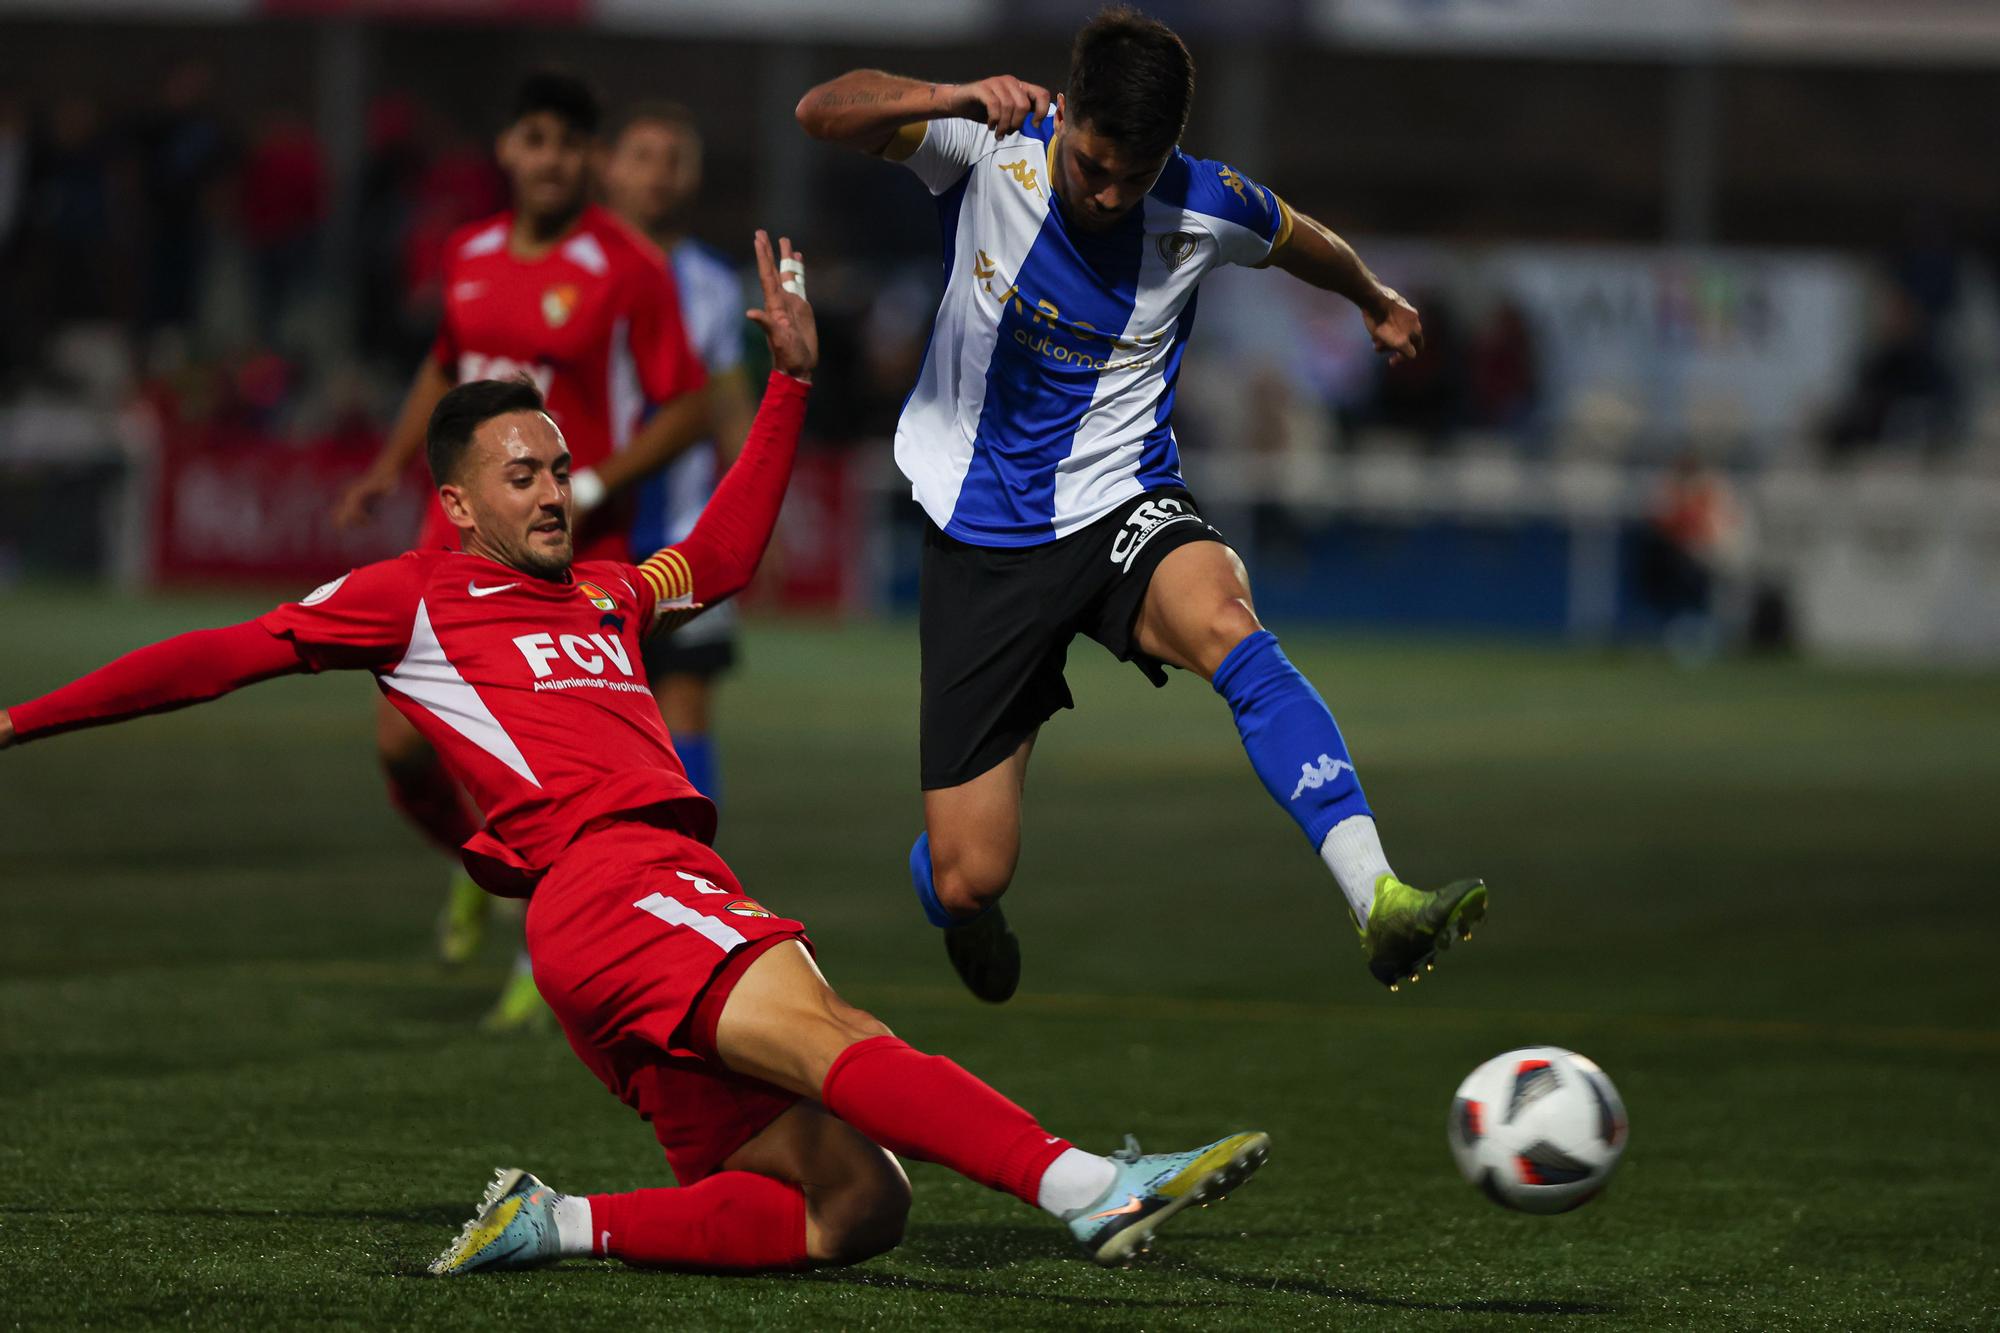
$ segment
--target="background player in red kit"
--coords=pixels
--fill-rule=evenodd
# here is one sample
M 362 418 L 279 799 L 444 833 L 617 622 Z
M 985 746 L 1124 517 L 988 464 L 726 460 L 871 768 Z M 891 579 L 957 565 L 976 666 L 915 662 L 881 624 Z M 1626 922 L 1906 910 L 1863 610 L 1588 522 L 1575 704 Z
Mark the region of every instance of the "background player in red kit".
M 631 500 L 625 488 L 707 435 L 703 369 L 686 338 L 673 281 L 653 247 L 608 211 L 589 203 L 602 110 L 590 86 L 572 75 L 543 71 L 524 80 L 495 151 L 511 185 L 512 209 L 459 230 L 446 244 L 443 323 L 379 457 L 341 500 L 335 521 L 344 527 L 360 521 L 400 480 L 415 458 L 431 411 L 453 383 L 525 375 L 534 382 L 573 452 L 572 502 L 580 516 L 574 539 L 582 556 L 628 558 Z M 443 849 L 453 855 L 478 824 L 433 751 L 393 708 L 378 708 L 377 747 L 394 803 Z M 440 944 L 447 961 L 462 961 L 476 948 L 488 898 L 459 876 L 442 919 Z M 488 1022 L 493 1026 L 514 1026 L 543 1013 L 523 958 Z M 418 548 L 458 549 L 458 534 L 440 506 L 432 506 Z M 663 404 L 641 424 L 641 403 Z
M 461 551 L 421 550 L 357 570 L 252 622 L 181 636 L 128 655 L 69 686 L 0 714 L 0 745 L 194 703 L 278 674 L 365 669 L 479 800 L 489 822 L 465 847 L 467 863 L 494 892 L 532 895 L 527 924 L 539 979 L 574 1049 L 607 1087 L 651 1122 L 682 1188 L 565 1196 L 518 1169 L 500 1172 L 475 1218 L 431 1268 L 441 1274 L 520 1267 L 580 1254 L 710 1270 L 751 1271 L 863 1260 L 900 1240 L 910 1194 L 893 1152 L 941 1164 L 1056 1215 L 1094 1259 L 1117 1263 L 1145 1246 L 1161 1221 L 1231 1189 L 1265 1160 L 1268 1137 L 1247 1132 L 1180 1154 L 1082 1153 L 950 1060 L 918 1052 L 833 993 L 813 963 L 803 926 L 750 898 L 712 848 L 713 806 L 688 783 L 642 675 L 640 638 L 744 587 L 769 539 L 792 463 L 817 346 L 800 263 L 784 244 L 787 283 L 762 233 L 756 247 L 774 370 L 744 451 L 687 539 L 640 562 L 573 560 L 570 452 L 529 382 L 469 382 L 444 396 L 431 418 L 426 446 L 442 504 L 462 537 Z

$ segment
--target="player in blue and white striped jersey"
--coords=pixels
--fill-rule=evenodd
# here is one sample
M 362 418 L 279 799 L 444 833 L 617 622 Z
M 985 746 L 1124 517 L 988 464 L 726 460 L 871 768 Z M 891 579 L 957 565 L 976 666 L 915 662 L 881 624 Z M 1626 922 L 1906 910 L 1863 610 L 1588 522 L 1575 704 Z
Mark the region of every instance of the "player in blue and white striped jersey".
M 921 371 L 898 426 L 895 455 L 928 519 L 921 588 L 921 741 L 926 830 L 911 851 L 912 880 L 962 979 L 984 999 L 1005 1000 L 1019 982 L 1019 945 L 997 907 L 1019 859 L 1021 792 L 1038 727 L 1072 701 L 1062 673 L 1069 642 L 1083 632 L 1163 685 L 1168 664 L 1201 675 L 1227 700 L 1253 767 L 1276 802 L 1300 824 L 1339 884 L 1359 926 L 1371 973 L 1394 989 L 1483 916 L 1488 891 L 1477 879 L 1423 892 L 1392 874 L 1346 746 L 1327 707 L 1256 618 L 1243 564 L 1201 516 L 1181 477 L 1171 411 L 1202 275 L 1223 263 L 1275 267 L 1355 303 L 1378 349 L 1394 359 L 1422 352 L 1418 313 L 1374 276 L 1344 241 L 1229 165 L 1180 151 L 1193 91 L 1193 59 L 1171 29 L 1128 8 L 1111 8 L 1080 30 L 1063 95 L 1008 76 L 949 86 L 856 70 L 808 92 L 797 111 L 808 133 L 904 163 L 934 196 L 942 240 L 945 289 Z
M 633 559 L 685 539 L 740 447 L 754 412 L 743 364 L 742 328 L 745 299 L 739 274 L 722 256 L 687 235 L 702 179 L 702 140 L 690 110 L 676 103 L 644 103 L 630 112 L 613 142 L 603 173 L 609 206 L 662 249 L 673 269 L 689 340 L 709 374 L 712 436 L 690 447 L 637 487 L 632 531 Z M 723 604 L 670 635 L 656 635 L 644 644 L 647 675 L 691 781 L 710 800 L 721 803 L 721 769 L 712 729 L 716 681 L 736 663 L 737 617 L 733 604 Z

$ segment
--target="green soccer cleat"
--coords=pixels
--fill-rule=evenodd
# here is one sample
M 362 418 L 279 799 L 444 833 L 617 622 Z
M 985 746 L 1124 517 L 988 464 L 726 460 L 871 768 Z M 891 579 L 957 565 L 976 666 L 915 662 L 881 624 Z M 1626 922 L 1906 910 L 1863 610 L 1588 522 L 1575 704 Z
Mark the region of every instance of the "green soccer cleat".
M 482 942 L 493 899 L 462 870 L 454 874 L 437 925 L 437 941 L 440 959 L 448 966 L 459 966 L 470 960 L 477 952 Z
M 1064 1219 L 1074 1238 L 1089 1257 L 1105 1266 L 1122 1266 L 1149 1250 L 1154 1232 L 1173 1215 L 1191 1205 L 1205 1206 L 1219 1201 L 1248 1178 L 1268 1159 L 1270 1140 L 1265 1132 L 1238 1133 L 1201 1148 L 1179 1153 L 1141 1155 L 1136 1139 L 1128 1135 L 1125 1147 L 1109 1157 L 1118 1172 L 1105 1196 Z
M 1393 992 L 1406 980 L 1415 982 L 1434 965 L 1437 954 L 1450 946 L 1453 936 L 1469 940 L 1474 927 L 1484 920 L 1489 892 L 1482 879 L 1459 880 L 1435 891 L 1418 890 L 1385 873 L 1378 879 L 1367 925 L 1358 929 L 1371 974 Z
M 553 1205 L 560 1195 L 525 1170 L 500 1169 L 488 1187 L 473 1218 L 467 1222 L 452 1245 L 428 1266 L 435 1276 L 456 1276 L 484 1269 L 499 1270 L 522 1269 L 550 1264 L 562 1256 Z
M 943 931 L 948 958 L 962 981 L 975 996 L 990 1003 L 1001 1003 L 1011 998 L 1020 983 L 1021 951 L 1018 939 L 1008 926 L 1000 907 L 996 904 L 977 916 Z
M 481 1021 L 480 1029 L 490 1034 L 549 1031 L 554 1025 L 554 1015 L 537 990 L 531 970 L 517 964 L 493 1006 Z

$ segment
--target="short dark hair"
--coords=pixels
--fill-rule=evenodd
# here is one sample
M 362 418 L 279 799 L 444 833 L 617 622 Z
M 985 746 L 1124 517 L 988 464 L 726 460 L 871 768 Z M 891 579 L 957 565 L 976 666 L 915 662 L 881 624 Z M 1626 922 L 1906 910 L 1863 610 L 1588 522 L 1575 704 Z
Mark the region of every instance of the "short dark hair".
M 630 106 L 620 120 L 614 138 L 621 137 L 626 131 L 640 124 L 658 124 L 685 129 L 699 138 L 699 128 L 692 110 L 684 104 L 676 101 L 660 99 L 646 99 Z
M 549 67 L 530 72 L 516 88 L 508 124 L 513 125 L 529 115 L 545 112 L 555 114 L 569 129 L 589 137 L 595 137 L 601 129 L 603 117 L 602 102 L 593 87 L 580 76 L 559 68 Z
M 1194 86 L 1194 60 L 1173 29 L 1127 5 L 1108 6 L 1080 30 L 1074 42 L 1065 99 L 1068 118 L 1144 157 L 1164 156 L 1177 145 L 1188 121 Z
M 516 412 L 546 412 L 543 396 L 530 379 L 522 376 L 506 380 L 478 380 L 461 383 L 443 395 L 431 414 L 426 431 L 426 458 L 435 486 L 456 480 L 458 469 L 477 429 L 490 419 Z

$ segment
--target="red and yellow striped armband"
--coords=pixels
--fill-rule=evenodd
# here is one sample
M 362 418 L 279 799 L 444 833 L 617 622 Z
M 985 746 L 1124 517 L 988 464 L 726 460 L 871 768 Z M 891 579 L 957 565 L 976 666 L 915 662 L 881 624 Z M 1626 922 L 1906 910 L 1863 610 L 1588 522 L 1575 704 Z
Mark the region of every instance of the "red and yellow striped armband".
M 692 571 L 687 561 L 677 549 L 670 547 L 657 551 L 636 567 L 655 597 L 654 622 L 673 612 L 693 609 L 698 605 L 695 600 Z

